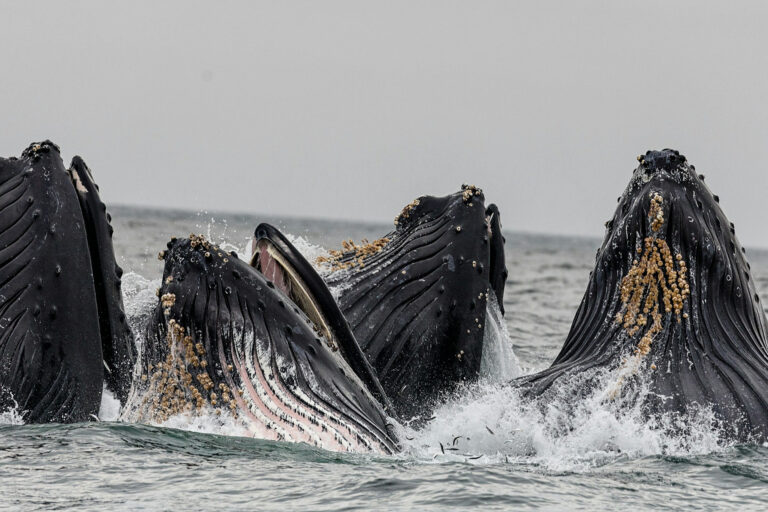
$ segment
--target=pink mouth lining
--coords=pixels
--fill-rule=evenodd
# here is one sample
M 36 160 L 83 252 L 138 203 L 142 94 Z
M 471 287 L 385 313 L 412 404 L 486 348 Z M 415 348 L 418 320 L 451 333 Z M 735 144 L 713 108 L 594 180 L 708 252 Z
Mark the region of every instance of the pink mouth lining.
M 257 268 L 266 278 L 274 283 L 275 287 L 279 289 L 288 296 L 290 296 L 290 283 L 280 265 L 268 252 L 266 242 L 260 241 L 257 246 Z

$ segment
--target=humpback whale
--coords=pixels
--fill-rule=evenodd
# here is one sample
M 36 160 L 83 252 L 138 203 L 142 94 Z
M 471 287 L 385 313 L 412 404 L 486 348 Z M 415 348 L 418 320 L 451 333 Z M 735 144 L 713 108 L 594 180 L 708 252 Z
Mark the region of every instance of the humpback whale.
M 336 327 L 343 322 L 337 307 L 330 307 L 322 293 L 304 284 L 313 280 L 303 268 L 301 274 L 287 260 L 273 261 L 279 254 L 265 246 L 259 256 L 262 272 L 196 234 L 184 239 L 172 239 L 162 254 L 165 263 L 158 303 L 141 358 L 141 376 L 136 381 L 122 418 L 132 421 L 162 422 L 179 413 L 213 412 L 230 415 L 253 437 L 304 443 L 336 451 L 368 451 L 391 453 L 400 449 L 384 406 L 374 397 L 379 383 L 360 353 L 355 360 L 351 344 Z M 315 284 L 323 282 L 315 275 Z M 300 275 L 306 280 L 295 280 Z
M 650 151 L 638 158 L 640 162 L 620 200 L 613 218 L 606 223 L 606 233 L 582 301 L 560 353 L 548 369 L 516 381 L 528 394 L 541 395 L 562 378 L 605 368 L 611 371 L 613 381 L 607 389 L 606 399 L 628 396 L 640 385 L 647 386 L 648 393 L 639 395 L 641 410 L 650 415 L 662 413 L 686 414 L 701 406 L 711 408 L 724 435 L 739 440 L 768 437 L 768 345 L 766 317 L 755 287 L 744 251 L 736 238 L 734 225 L 728 221 L 719 204 L 719 197 L 711 192 L 695 169 L 677 150 Z
M 132 335 L 124 314 L 120 286 L 121 271 L 114 258 L 110 220 L 89 169 L 80 157 L 75 157 L 69 170 L 65 169 L 57 146 L 49 141 L 31 144 L 19 158 L 0 159 L 0 411 L 16 407 L 28 423 L 86 421 L 98 413 L 104 382 L 122 402 L 127 397 L 135 356 Z
M 419 420 L 428 415 L 441 397 L 455 390 L 457 385 L 475 380 L 479 376 L 486 322 L 486 307 L 491 295 L 503 309 L 503 293 L 507 274 L 504 257 L 504 245 L 498 208 L 493 204 L 485 208 L 483 191 L 465 184 L 459 192 L 444 197 L 422 196 L 407 205 L 395 219 L 395 230 L 373 242 L 356 245 L 349 240 L 341 251 L 332 251 L 330 257 L 320 259 L 326 270 L 324 278 L 331 288 L 337 291 L 339 305 L 363 351 L 375 370 L 387 395 L 401 418 Z

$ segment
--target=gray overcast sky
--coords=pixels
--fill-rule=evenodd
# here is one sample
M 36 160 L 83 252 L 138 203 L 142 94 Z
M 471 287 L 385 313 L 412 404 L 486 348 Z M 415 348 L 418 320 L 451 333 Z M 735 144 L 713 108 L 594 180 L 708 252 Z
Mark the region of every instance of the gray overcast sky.
M 768 187 L 768 2 L 645 1 L 641 2 L 432 2 L 355 2 L 190 2 L 4 2 L 0 19 L 0 155 L 17 155 L 30 141 L 50 138 L 61 146 L 65 159 L 80 153 L 93 170 L 108 203 L 389 221 L 413 196 L 453 192 L 463 182 L 478 184 L 501 209 L 505 229 L 599 235 L 636 163 L 635 156 L 651 148 L 676 147 L 705 175 L 746 246 L 768 246 L 765 224 Z

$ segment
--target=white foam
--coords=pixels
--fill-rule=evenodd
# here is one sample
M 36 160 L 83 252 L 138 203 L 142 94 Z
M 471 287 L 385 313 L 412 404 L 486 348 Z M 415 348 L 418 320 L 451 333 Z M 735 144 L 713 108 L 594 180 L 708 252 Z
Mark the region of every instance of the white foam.
M 438 409 L 433 420 L 420 432 L 407 432 L 406 451 L 419 459 L 464 460 L 477 463 L 494 463 L 512 461 L 538 465 L 553 471 L 580 471 L 604 464 L 619 457 L 635 457 L 664 454 L 685 455 L 709 453 L 725 447 L 713 413 L 707 408 L 697 409 L 684 418 L 670 413 L 650 420 L 642 409 L 642 399 L 648 396 L 647 387 L 641 383 L 635 393 L 613 400 L 605 400 L 606 391 L 615 381 L 617 372 L 592 373 L 563 378 L 546 394 L 531 400 L 523 400 L 518 390 L 508 385 L 482 383 L 467 390 L 461 395 Z M 591 377 L 599 382 L 592 392 L 580 397 L 573 392 L 583 388 Z
M 117 421 L 118 417 L 119 417 L 121 404 L 111 391 L 107 389 L 105 384 L 103 391 L 101 403 L 98 415 L 98 419 L 101 421 Z
M 137 329 L 141 329 L 146 320 L 151 316 L 157 303 L 156 291 L 161 285 L 161 279 L 150 280 L 134 272 L 126 272 L 122 278 L 122 288 L 125 312 L 132 329 L 136 332 Z
M 24 421 L 22 415 L 18 409 L 18 403 L 17 405 L 14 400 L 14 407 L 5 411 L 0 412 L 0 425 L 24 425 Z

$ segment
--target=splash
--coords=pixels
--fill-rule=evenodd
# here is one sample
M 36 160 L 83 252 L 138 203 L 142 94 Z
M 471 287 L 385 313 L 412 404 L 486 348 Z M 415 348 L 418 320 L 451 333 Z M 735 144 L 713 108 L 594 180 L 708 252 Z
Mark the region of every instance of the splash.
M 311 263 L 317 271 L 320 267 L 315 262 L 320 258 L 327 257 L 329 254 L 328 250 L 319 245 L 310 242 L 302 237 L 289 234 L 285 234 L 286 237 L 291 244 L 304 256 L 307 261 Z
M 105 384 L 103 390 L 101 403 L 98 415 L 98 419 L 101 421 L 115 421 L 119 418 L 121 405 L 119 401 L 112 392 L 107 389 Z
M 495 294 L 490 292 L 486 308 L 486 328 L 484 333 L 483 350 L 480 373 L 483 380 L 490 383 L 502 383 L 522 375 L 522 371 L 517 357 L 514 352 L 512 342 Z
M 14 407 L 11 408 L 4 411 L 0 412 L 0 425 L 24 425 L 23 415 L 23 411 L 19 411 L 18 404 L 14 401 Z
M 693 455 L 709 453 L 727 448 L 728 443 L 723 441 L 722 430 L 713 412 L 705 406 L 691 411 L 685 416 L 673 413 L 649 417 L 642 405 L 644 397 L 648 395 L 648 386 L 641 380 L 633 395 L 628 393 L 618 399 L 606 400 L 606 393 L 616 380 L 615 371 L 592 371 L 562 379 L 543 395 L 532 399 L 523 398 L 519 390 L 510 385 L 482 383 L 467 390 L 437 410 L 432 421 L 420 432 L 405 432 L 406 452 L 415 458 L 488 464 L 509 462 L 539 466 L 549 471 L 585 471 L 622 458 L 661 455 Z M 579 391 L 592 388 L 591 392 Z

